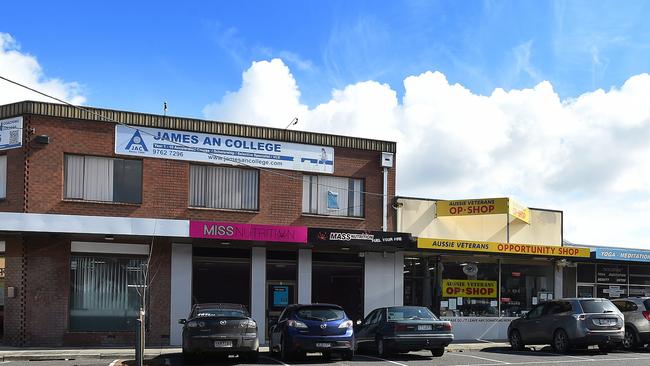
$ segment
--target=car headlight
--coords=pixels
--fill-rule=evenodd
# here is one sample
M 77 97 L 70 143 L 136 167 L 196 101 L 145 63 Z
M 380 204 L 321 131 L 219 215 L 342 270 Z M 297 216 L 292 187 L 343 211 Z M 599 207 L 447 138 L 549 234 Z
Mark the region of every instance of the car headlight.
M 251 320 L 248 320 L 241 322 L 240 325 L 242 328 L 257 328 L 257 325 L 255 321 Z
M 307 325 L 304 323 L 300 321 L 294 320 L 289 320 L 288 319 L 287 324 L 289 327 L 298 328 L 307 328 Z
M 352 328 L 353 326 L 353 322 L 351 320 L 347 320 L 343 322 L 337 327 L 340 328 Z
M 187 327 L 190 328 L 195 328 L 199 327 L 199 323 L 196 321 L 190 321 L 186 323 Z

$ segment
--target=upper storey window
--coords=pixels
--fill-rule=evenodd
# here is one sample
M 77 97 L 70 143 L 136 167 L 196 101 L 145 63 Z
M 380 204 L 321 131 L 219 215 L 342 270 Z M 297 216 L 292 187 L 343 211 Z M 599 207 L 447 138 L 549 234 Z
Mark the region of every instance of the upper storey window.
M 65 155 L 65 185 L 64 198 L 69 199 L 75 199 L 93 201 L 128 203 L 138 204 L 142 202 L 142 161 L 114 158 L 74 155 Z
M 229 167 L 198 165 L 191 164 L 190 167 L 190 195 L 189 199 L 191 207 L 200 207 L 222 209 L 245 210 L 258 210 L 259 173 L 257 170 Z
M 354 217 L 364 217 L 364 181 L 359 179 L 318 175 L 303 175 L 303 198 L 302 209 L 303 213 L 323 215 Z

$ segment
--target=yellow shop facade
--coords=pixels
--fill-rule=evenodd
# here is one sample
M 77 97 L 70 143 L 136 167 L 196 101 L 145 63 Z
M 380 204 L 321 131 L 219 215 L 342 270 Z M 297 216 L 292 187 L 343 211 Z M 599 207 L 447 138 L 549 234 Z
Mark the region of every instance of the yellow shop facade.
M 417 240 L 417 246 L 404 254 L 404 305 L 425 305 L 444 319 L 452 322 L 455 336 L 459 340 L 505 340 L 507 327 L 511 320 L 524 314 L 537 304 L 561 297 L 564 293 L 563 268 L 575 265 L 576 261 L 590 258 L 589 248 L 563 247 L 563 211 L 528 207 L 509 198 L 489 198 L 454 200 L 439 200 L 404 197 L 397 197 L 394 204 L 397 217 L 397 230 L 411 233 Z

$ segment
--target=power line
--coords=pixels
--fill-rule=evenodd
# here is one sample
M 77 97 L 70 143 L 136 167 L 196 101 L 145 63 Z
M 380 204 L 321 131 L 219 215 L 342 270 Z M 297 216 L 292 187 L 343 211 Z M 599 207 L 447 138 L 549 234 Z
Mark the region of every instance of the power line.
M 0 79 L 33 92 L 95 116 L 106 121 L 118 124 L 153 137 L 158 137 L 146 131 L 117 120 L 107 117 L 101 114 L 80 106 L 74 105 L 66 101 L 23 84 L 0 75 Z M 172 141 L 161 136 L 159 139 L 185 148 L 230 162 L 234 165 L 239 165 L 263 171 L 294 180 L 304 180 L 300 177 L 297 177 L 274 170 L 261 167 L 257 167 L 223 156 L 212 153 L 201 151 L 195 147 L 184 144 L 176 141 Z M 352 189 L 337 187 L 319 183 L 314 183 L 318 186 L 351 192 L 358 192 Z M 366 191 L 357 191 L 366 195 L 383 197 L 384 193 L 378 193 Z M 297 123 L 297 118 L 294 118 L 287 128 L 292 124 Z M 387 195 L 387 197 L 395 197 L 395 195 Z

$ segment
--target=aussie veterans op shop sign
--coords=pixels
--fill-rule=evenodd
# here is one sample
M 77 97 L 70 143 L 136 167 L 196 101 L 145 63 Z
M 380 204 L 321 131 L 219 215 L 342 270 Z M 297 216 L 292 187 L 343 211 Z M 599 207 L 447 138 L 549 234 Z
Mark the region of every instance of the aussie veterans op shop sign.
M 259 241 L 274 242 L 297 243 L 307 243 L 307 228 L 298 226 L 284 226 L 234 223 L 205 221 L 190 221 L 190 238 L 197 238 L 215 239 L 226 240 L 236 240 Z
M 145 157 L 237 165 L 241 164 L 254 167 L 302 171 L 332 174 L 334 170 L 334 148 L 328 147 L 220 135 L 142 127 L 132 127 L 121 125 L 116 125 L 115 132 L 115 154 Z
M 7 119 L 0 120 L 0 150 L 6 150 L 21 147 L 22 143 L 23 117 L 15 117 Z
M 627 249 L 605 248 L 595 248 L 595 258 L 600 259 L 643 262 L 650 262 L 650 251 L 636 250 Z

